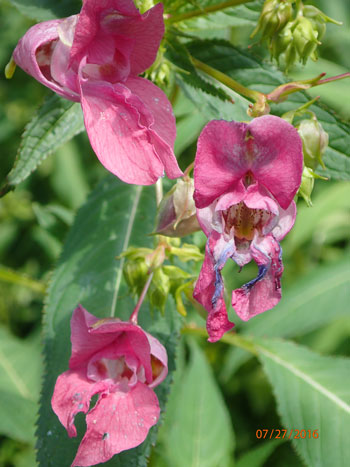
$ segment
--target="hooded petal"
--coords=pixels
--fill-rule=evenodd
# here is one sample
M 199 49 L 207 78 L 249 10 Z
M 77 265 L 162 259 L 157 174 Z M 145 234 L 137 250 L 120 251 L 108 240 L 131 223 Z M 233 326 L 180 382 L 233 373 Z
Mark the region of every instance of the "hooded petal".
M 139 445 L 144 441 L 150 428 L 157 423 L 160 411 L 157 397 L 152 389 L 142 383 L 138 383 L 130 392 L 123 392 L 119 391 L 109 393 L 105 398 L 100 398 L 95 407 L 86 415 L 87 431 L 80 445 L 72 466 L 89 466 L 99 464 L 107 461 L 114 455 L 122 451 L 130 449 Z
M 254 239 L 251 246 L 251 250 L 253 258 L 258 265 L 259 271 L 257 277 L 240 288 L 232 291 L 232 305 L 238 315 L 242 320 L 246 321 L 256 315 L 272 308 L 281 300 L 281 288 L 280 281 L 283 271 L 283 267 L 281 257 L 282 250 L 279 244 L 271 234 L 267 236 Z
M 247 146 L 250 152 L 255 155 L 252 161 L 251 170 L 255 178 L 269 190 L 277 200 L 281 207 L 286 209 L 292 201 L 300 185 L 301 181 L 303 160 L 302 145 L 301 139 L 296 129 L 289 123 L 278 117 L 270 115 L 266 115 L 255 119 L 248 125 L 249 137 L 247 140 Z
M 116 54 L 115 58 L 118 63 L 119 55 L 125 57 L 123 44 L 129 43 L 131 51 L 128 55 L 128 68 L 131 74 L 135 76 L 150 67 L 155 60 L 164 31 L 163 6 L 159 3 L 142 15 L 137 10 L 132 0 L 85 0 L 76 29 L 71 55 L 71 62 L 80 60 L 86 55 L 89 63 L 105 63 L 106 50 L 103 44 L 109 48 L 112 43 Z
M 213 120 L 206 125 L 199 136 L 194 168 L 195 191 L 194 196 L 197 208 L 203 208 L 209 205 L 217 198 L 225 193 L 231 191 L 234 186 L 245 174 L 249 168 L 248 163 L 245 157 L 245 144 L 244 140 L 247 124 L 235 122 L 229 122 L 222 120 Z
M 276 226 L 272 229 L 272 234 L 277 241 L 281 241 L 287 234 L 293 226 L 296 218 L 296 205 L 293 200 L 290 206 L 286 210 L 279 208 L 278 222 Z
M 224 299 L 224 286 L 221 274 L 221 270 L 224 266 L 228 258 L 233 254 L 234 248 L 233 242 L 226 244 L 221 235 L 213 231 L 207 243 L 204 262 L 198 279 L 195 287 L 193 297 L 208 311 L 207 328 L 209 336 L 209 342 L 215 342 L 219 340 L 225 332 L 229 331 L 235 325 L 228 320 L 226 307 Z
M 107 380 L 96 382 L 87 379 L 85 370 L 69 370 L 58 376 L 51 402 L 53 411 L 55 412 L 63 426 L 65 427 L 70 437 L 76 436 L 76 429 L 74 425 L 74 421 L 75 415 L 79 412 L 87 413 L 89 409 L 91 398 L 96 394 L 107 390 L 110 384 Z
M 30 28 L 26 33 L 19 41 L 14 51 L 13 56 L 17 65 L 40 82 L 61 96 L 74 101 L 79 101 L 79 95 L 75 92 L 62 86 L 53 80 L 50 69 L 52 55 L 59 38 L 58 27 L 64 20 L 53 20 L 37 24 Z
M 159 158 L 163 164 L 167 175 L 170 179 L 181 177 L 183 174 L 179 167 L 173 150 L 176 136 L 176 128 L 175 117 L 173 113 L 172 107 L 168 99 L 162 90 L 150 81 L 142 78 L 129 78 L 125 84 L 131 91 L 134 95 L 138 97 L 147 108 L 153 118 L 153 122 L 150 126 L 149 131 L 150 137 Z
M 92 146 L 101 163 L 111 172 L 125 182 L 134 184 L 147 185 L 155 183 L 159 177 L 163 175 L 164 166 L 156 152 L 149 133 L 149 129 L 153 122 L 152 116 L 148 110 L 137 97 L 132 95 L 129 89 L 121 84 L 114 85 L 101 81 L 92 83 L 81 79 L 81 101 L 86 129 Z

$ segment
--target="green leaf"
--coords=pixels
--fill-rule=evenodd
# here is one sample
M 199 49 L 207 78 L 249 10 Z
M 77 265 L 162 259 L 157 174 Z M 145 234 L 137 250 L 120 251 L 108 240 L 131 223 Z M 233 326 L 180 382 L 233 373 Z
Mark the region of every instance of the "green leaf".
M 11 335 L 5 327 L 0 327 L 0 396 L 1 404 L 0 433 L 20 441 L 29 442 L 34 442 L 35 420 L 38 406 L 39 388 L 41 372 L 41 362 L 39 342 L 30 343 L 24 340 L 20 340 Z
M 170 411 L 167 415 L 162 438 L 164 439 L 167 464 L 173 467 L 187 466 L 196 467 L 210 467 L 222 465 L 227 465 L 235 444 L 234 436 L 227 408 L 204 355 L 198 346 L 191 342 L 191 356 L 189 365 L 177 380 L 177 386 L 172 395 Z
M 235 465 L 237 467 L 263 467 L 267 460 L 280 444 L 285 441 L 282 439 L 275 439 L 275 440 L 264 442 L 257 447 L 244 454 L 240 457 Z
M 244 324 L 241 329 L 242 334 L 252 336 L 291 337 L 301 336 L 319 328 L 337 319 L 348 315 L 349 288 L 350 282 L 350 265 L 348 260 L 325 266 L 302 277 L 288 289 L 284 290 L 282 299 L 278 305 L 273 309 L 259 315 Z M 228 351 L 224 361 L 221 376 L 225 382 L 239 366 L 249 359 L 250 355 L 242 350 L 233 348 Z
M 226 74 L 245 86 L 266 93 L 270 92 L 279 85 L 290 81 L 285 75 L 272 65 L 261 61 L 251 53 L 244 52 L 234 47 L 228 42 L 221 40 L 197 40 L 186 45 L 191 55 L 212 67 Z M 315 104 L 309 108 L 316 113 L 318 119 L 329 136 L 329 146 L 325 154 L 324 159 L 326 170 L 318 169 L 319 173 L 327 177 L 345 180 L 350 180 L 350 126 L 339 119 L 323 105 Z M 215 118 L 222 118 L 230 120 L 247 120 L 246 112 L 248 103 L 245 99 L 233 99 L 237 102 L 233 105 L 227 103 L 223 104 L 215 98 L 208 100 L 197 89 L 189 89 L 183 81 L 181 76 L 177 76 L 186 94 L 201 110 L 205 109 L 205 114 L 208 120 Z M 297 92 L 289 97 L 287 101 L 271 107 L 273 113 L 280 115 L 302 105 L 310 99 L 305 92 Z
M 85 429 L 81 422 L 84 417 L 77 417 L 78 437 L 70 439 L 51 408 L 50 402 L 57 376 L 68 368 L 68 362 L 70 354 L 70 318 L 75 307 L 80 303 L 91 313 L 101 318 L 111 316 L 116 309 L 116 316 L 124 320 L 128 319 L 135 304 L 122 280 L 123 259 L 115 258 L 130 245 L 141 246 L 152 246 L 153 239 L 146 234 L 153 231 L 153 221 L 156 211 L 154 188 L 128 185 L 110 175 L 94 190 L 80 210 L 69 234 L 56 270 L 53 274 L 46 305 L 44 324 L 46 371 L 39 415 L 38 436 L 38 459 L 41 467 L 56 466 L 59 458 L 61 465 L 70 465 L 74 456 Z M 174 369 L 174 354 L 178 336 L 178 317 L 173 304 L 169 299 L 164 318 L 157 311 L 152 318 L 147 307 L 143 306 L 140 315 L 140 324 L 163 343 L 167 348 L 169 360 L 169 376 L 156 390 L 163 411 L 171 381 L 171 374 Z M 151 443 L 155 440 L 157 428 L 153 427 L 144 443 L 139 447 L 120 454 L 104 465 L 123 466 L 145 466 Z
M 81 107 L 79 103 L 66 100 L 56 95 L 52 95 L 46 99 L 43 105 L 39 110 L 37 114 L 27 126 L 23 134 L 15 165 L 7 176 L 6 182 L 0 190 L 0 195 L 5 193 L 17 185 L 28 177 L 46 157 L 52 153 L 64 143 L 68 141 L 84 129 Z
M 350 458 L 350 445 L 348 441 L 348 434 L 350 430 L 350 360 L 345 358 L 320 356 L 304 347 L 285 341 L 264 339 L 255 342 L 258 354 L 275 394 L 283 424 L 288 431 L 287 436 L 291 435 L 292 443 L 307 464 L 311 466 L 327 467 L 331 465 L 339 467 L 346 467 Z M 311 438 L 308 431 L 305 439 L 298 439 L 294 438 L 301 430 L 311 430 Z M 318 439 L 313 437 L 314 430 L 318 430 Z
M 78 13 L 81 7 L 81 2 L 78 0 L 9 0 L 19 11 L 21 13 L 31 19 L 39 21 L 53 20 L 51 19 L 66 17 Z

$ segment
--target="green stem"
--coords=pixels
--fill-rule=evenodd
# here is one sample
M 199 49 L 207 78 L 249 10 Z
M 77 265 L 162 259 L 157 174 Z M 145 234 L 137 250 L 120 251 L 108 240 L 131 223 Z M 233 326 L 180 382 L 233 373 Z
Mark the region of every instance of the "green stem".
M 238 82 L 221 72 L 200 61 L 193 57 L 191 57 L 192 62 L 195 67 L 204 72 L 215 79 L 239 94 L 246 97 L 254 102 L 258 102 L 265 96 L 261 93 L 250 89 L 245 87 Z
M 166 23 L 171 24 L 201 16 L 202 16 L 231 7 L 251 2 L 252 0 L 230 0 L 218 4 L 206 7 L 201 9 L 188 12 L 176 15 L 170 16 L 166 21 Z
M 0 280 L 5 282 L 19 285 L 24 286 L 34 291 L 39 293 L 44 294 L 46 288 L 44 284 L 39 281 L 30 278 L 25 275 L 4 267 L 0 265 Z
M 221 339 L 221 342 L 238 347 L 256 356 L 258 353 L 253 343 L 249 340 L 234 332 L 230 332 L 223 335 Z M 182 328 L 181 333 L 186 334 L 197 335 L 203 337 L 208 337 L 207 329 L 198 327 L 195 325 L 187 325 Z

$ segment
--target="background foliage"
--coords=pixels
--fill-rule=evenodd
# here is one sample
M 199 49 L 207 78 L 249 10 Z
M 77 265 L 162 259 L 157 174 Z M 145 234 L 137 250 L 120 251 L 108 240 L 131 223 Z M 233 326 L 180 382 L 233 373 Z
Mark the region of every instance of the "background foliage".
M 208 345 L 204 336 L 190 336 L 189 323 L 204 327 L 204 321 L 188 307 L 187 330 L 178 348 L 172 389 L 156 447 L 150 447 L 157 431 L 138 449 L 110 461 L 108 466 L 145 465 L 147 454 L 151 466 L 257 466 L 345 465 L 344 459 L 350 459 L 349 444 L 345 437 L 349 430 L 350 399 L 349 388 L 349 340 L 350 322 L 348 313 L 350 272 L 349 257 L 349 183 L 350 173 L 350 83 L 346 80 L 310 90 L 312 96 L 321 95 L 323 104 L 313 108 L 330 136 L 330 147 L 325 158 L 329 181 L 317 181 L 311 209 L 299 200 L 296 226 L 283 243 L 285 271 L 283 278 L 283 300 L 275 309 L 243 324 L 234 316 L 237 332 L 252 345 L 257 357 L 230 342 Z M 114 258 L 128 245 L 152 246 L 152 239 L 143 234 L 152 232 L 155 213 L 153 188 L 129 187 L 106 175 L 92 151 L 82 126 L 80 106 L 58 98 L 18 69 L 11 81 L 0 80 L 0 138 L 2 161 L 0 168 L 0 190 L 18 186 L 0 200 L 0 280 L 0 466 L 35 467 L 34 435 L 43 365 L 42 353 L 45 345 L 46 367 L 38 430 L 39 461 L 41 466 L 49 466 L 47 452 L 54 466 L 58 456 L 68 466 L 79 440 L 70 440 L 50 409 L 49 404 L 55 377 L 66 368 L 69 352 L 68 324 L 71 311 L 79 301 L 96 315 L 107 316 L 117 297 L 118 316 L 127 317 L 133 303 L 121 275 L 121 261 Z M 221 41 L 199 43 L 191 38 L 184 42 L 193 55 L 221 70 L 245 85 L 265 92 L 288 79 L 268 61 L 266 49 L 248 39 L 258 17 L 262 2 L 256 1 L 180 24 L 182 33 L 206 40 L 215 38 Z M 183 170 L 194 159 L 196 139 L 203 125 L 212 118 L 246 120 L 246 100 L 223 88 L 218 92 L 212 89 L 213 83 L 199 73 L 197 82 L 186 79 L 187 56 L 179 48 L 166 56 L 178 66 L 172 98 L 177 121 L 176 155 Z M 3 71 L 19 38 L 34 22 L 79 12 L 79 2 L 40 0 L 2 0 L 0 4 L 0 66 Z M 328 76 L 349 71 L 350 5 L 342 0 L 312 2 L 330 16 L 344 21 L 343 27 L 328 25 L 318 62 L 295 67 L 288 72 L 293 79 L 309 78 L 327 70 Z M 158 311 L 143 310 L 144 325 L 167 346 L 173 371 L 180 321 L 169 299 L 163 319 Z M 260 440 L 256 438 L 256 429 L 319 429 L 319 439 L 291 440 Z M 238 287 L 255 274 L 255 265 L 248 265 L 239 276 L 234 264 L 227 264 L 224 273 L 228 289 Z M 216 2 L 212 1 L 188 2 L 166 0 L 165 6 L 176 13 Z M 297 93 L 284 104 L 273 107 L 273 112 L 280 114 L 306 101 L 305 93 Z M 170 377 L 158 394 L 164 408 L 171 382 Z M 203 248 L 205 237 L 199 233 L 185 239 Z M 42 333 L 43 303 L 47 288 L 44 324 Z M 218 95 L 234 97 L 235 106 Z M 130 227 L 130 211 L 136 214 Z M 197 273 L 199 264 L 189 266 Z M 85 430 L 80 419 L 80 434 Z M 20 157 L 13 170 L 16 154 Z

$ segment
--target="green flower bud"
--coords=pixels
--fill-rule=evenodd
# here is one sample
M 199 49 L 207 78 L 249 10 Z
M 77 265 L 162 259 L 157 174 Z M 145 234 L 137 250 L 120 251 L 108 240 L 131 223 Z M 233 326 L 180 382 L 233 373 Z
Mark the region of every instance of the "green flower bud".
M 170 291 L 170 281 L 168 276 L 164 272 L 161 267 L 160 269 L 155 270 L 153 278 L 148 291 L 148 297 L 150 301 L 151 306 L 160 310 L 162 314 L 164 314 L 165 308 L 165 304 Z
M 257 26 L 251 35 L 251 38 L 255 36 L 258 32 L 261 32 L 263 38 L 268 38 L 272 36 L 282 29 L 286 25 L 290 19 L 292 15 L 292 6 L 289 0 L 266 0 L 260 15 Z
M 190 234 L 201 229 L 196 216 L 196 210 L 193 198 L 194 186 L 193 179 L 179 179 L 172 189 L 165 195 L 158 209 L 157 224 L 156 233 L 167 236 L 174 237 L 182 237 Z
M 148 269 L 149 269 L 144 259 L 140 259 L 136 260 L 129 260 L 125 261 L 123 268 L 123 274 L 125 279 L 133 294 L 137 295 L 141 293 L 142 290 L 147 279 Z
M 314 177 L 312 172 L 308 167 L 304 167 L 302 175 L 302 179 L 298 194 L 303 197 L 303 198 L 309 207 L 311 207 L 312 206 L 311 197 L 314 185 Z
M 300 58 L 304 65 L 311 54 L 312 54 L 320 43 L 318 40 L 318 33 L 317 29 L 314 25 L 314 22 L 304 17 L 299 17 L 298 22 L 296 26 L 293 31 L 293 37 L 296 49 L 300 57 Z
M 315 170 L 319 163 L 324 168 L 324 164 L 322 160 L 322 157 L 327 148 L 329 139 L 328 134 L 324 130 L 321 125 L 314 116 L 311 120 L 302 120 L 297 128 L 303 144 L 304 163 L 307 167 Z
M 293 36 L 291 28 L 292 27 L 288 24 L 280 33 L 276 35 L 271 39 L 270 48 L 271 57 L 276 58 L 274 59 L 278 60 L 280 55 L 284 52 L 285 52 L 288 46 L 290 46 L 293 40 Z

